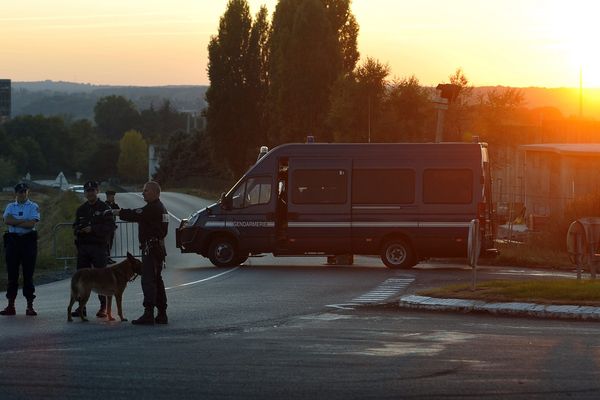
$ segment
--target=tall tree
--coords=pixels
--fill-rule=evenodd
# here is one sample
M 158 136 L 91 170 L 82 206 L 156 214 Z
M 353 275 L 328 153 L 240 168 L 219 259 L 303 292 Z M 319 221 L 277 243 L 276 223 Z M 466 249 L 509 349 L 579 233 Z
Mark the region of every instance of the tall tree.
M 270 80 L 269 107 L 271 114 L 271 141 L 277 143 L 289 141 L 302 141 L 306 135 L 315 135 L 321 140 L 327 141 L 332 139 L 330 132 L 326 125 L 327 118 L 330 109 L 332 88 L 341 75 L 347 75 L 353 71 L 358 55 L 356 44 L 358 26 L 349 10 L 350 0 L 280 0 L 276 8 L 273 18 L 270 45 L 270 61 L 269 76 Z
M 449 104 L 445 117 L 444 134 L 444 140 L 449 141 L 462 141 L 469 125 L 472 120 L 473 88 L 461 67 L 457 69 L 453 74 L 449 76 L 449 83 L 458 86 L 458 93 L 456 99 Z
M 264 47 L 267 40 L 268 28 L 266 9 L 261 9 L 254 24 L 250 15 L 249 7 L 246 0 L 229 0 L 226 10 L 220 21 L 218 34 L 211 38 L 208 48 L 209 55 L 208 74 L 211 83 L 206 95 L 208 106 L 205 112 L 207 120 L 207 132 L 213 144 L 216 155 L 225 162 L 227 167 L 236 175 L 245 170 L 249 161 L 248 154 L 261 130 L 261 118 L 263 111 L 266 73 L 265 73 L 267 53 Z
M 125 133 L 119 143 L 120 151 L 117 166 L 118 166 L 119 176 L 128 182 L 142 182 L 146 179 L 148 171 L 148 147 L 140 132 L 134 130 L 130 130 Z
M 332 104 L 328 120 L 337 140 L 357 142 L 375 142 L 384 140 L 381 130 L 381 122 L 379 117 L 382 113 L 382 106 L 385 98 L 387 81 L 386 79 L 389 73 L 389 66 L 369 57 L 362 64 L 358 66 L 353 74 L 339 78 L 332 91 Z
M 118 140 L 128 130 L 135 128 L 139 122 L 139 114 L 134 104 L 122 96 L 112 95 L 99 99 L 94 109 L 94 120 L 100 132 L 107 138 L 113 140 Z
M 414 75 L 391 83 L 389 89 L 389 93 L 386 99 L 385 113 L 384 132 L 385 141 L 392 142 L 416 142 L 431 141 L 434 139 L 432 135 L 434 122 L 433 117 L 435 115 L 430 98 L 430 90 L 421 86 L 417 78 Z

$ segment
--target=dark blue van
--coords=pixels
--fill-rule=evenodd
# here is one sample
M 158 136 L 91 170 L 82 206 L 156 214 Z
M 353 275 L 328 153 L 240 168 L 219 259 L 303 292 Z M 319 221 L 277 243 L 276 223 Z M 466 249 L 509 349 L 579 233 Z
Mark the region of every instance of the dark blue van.
M 409 268 L 428 257 L 466 257 L 470 220 L 479 219 L 482 252 L 493 247 L 494 234 L 490 168 L 486 143 L 440 143 L 336 144 L 307 143 L 282 145 L 267 152 L 256 162 L 218 203 L 198 211 L 182 221 L 176 232 L 177 247 L 184 253 L 193 252 L 207 257 L 215 266 L 234 266 L 243 263 L 249 256 L 271 253 L 276 256 L 292 256 L 305 255 L 326 256 L 350 254 L 365 255 L 379 255 L 388 268 Z

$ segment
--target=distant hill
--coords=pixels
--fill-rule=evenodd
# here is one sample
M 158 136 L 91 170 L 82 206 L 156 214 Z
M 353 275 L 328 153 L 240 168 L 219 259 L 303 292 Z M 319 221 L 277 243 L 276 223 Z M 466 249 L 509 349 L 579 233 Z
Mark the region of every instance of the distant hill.
M 204 96 L 208 86 L 159 86 L 153 87 L 96 85 L 57 81 L 43 81 L 39 82 L 13 82 L 12 101 L 12 112 L 13 116 L 28 114 L 59 115 L 69 115 L 74 118 L 82 118 L 93 119 L 93 109 L 99 98 L 111 95 L 120 95 L 132 100 L 139 110 L 147 109 L 152 104 L 158 108 L 167 98 L 175 108 L 181 111 L 188 110 L 199 111 L 205 108 Z M 524 93 L 525 107 L 532 109 L 544 107 L 552 107 L 557 109 L 564 117 L 579 116 L 579 88 L 548 88 L 528 87 L 519 89 Z M 583 108 L 583 117 L 600 120 L 600 88 L 584 89 Z M 501 86 L 475 87 L 475 95 L 479 95 L 493 89 L 502 90 L 506 88 Z
M 147 109 L 153 104 L 157 109 L 165 100 L 169 100 L 174 108 L 180 111 L 201 111 L 205 106 L 204 96 L 207 86 L 161 86 L 151 87 L 129 86 L 111 86 L 49 81 L 40 82 L 12 82 L 12 115 L 40 114 L 48 116 L 53 115 L 68 115 L 76 119 L 81 118 L 93 119 L 93 109 L 98 100 L 102 97 L 113 95 L 120 95 L 131 100 L 139 110 Z
M 550 88 L 529 87 L 525 88 L 517 88 L 524 93 L 524 106 L 531 109 L 546 107 L 552 107 L 558 109 L 564 117 L 579 116 L 579 98 L 580 96 L 578 88 Z M 586 118 L 600 120 L 600 88 L 596 88 L 588 89 L 584 88 L 583 92 L 582 115 Z M 496 88 L 499 92 L 507 88 L 500 86 L 490 87 L 477 87 L 474 91 L 475 95 L 482 94 Z

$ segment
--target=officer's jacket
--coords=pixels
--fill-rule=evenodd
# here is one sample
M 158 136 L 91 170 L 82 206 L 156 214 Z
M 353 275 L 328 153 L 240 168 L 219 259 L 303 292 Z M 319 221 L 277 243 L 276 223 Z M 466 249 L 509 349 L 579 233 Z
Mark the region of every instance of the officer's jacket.
M 8 204 L 3 214 L 3 218 L 6 219 L 10 215 L 14 218 L 20 220 L 33 220 L 40 221 L 40 215 L 39 206 L 34 202 L 28 199 L 23 204 L 16 201 Z M 8 228 L 8 232 L 22 235 L 31 232 L 34 228 L 27 228 L 9 225 Z
M 77 237 L 77 244 L 107 244 L 114 229 L 114 219 L 112 215 L 111 208 L 105 203 L 99 199 L 93 204 L 86 202 L 77 209 L 75 221 L 73 225 L 75 234 Z M 92 231 L 89 234 L 82 231 L 86 226 L 90 226 Z
M 168 232 L 168 226 L 169 216 L 167 210 L 161 201 L 158 198 L 157 200 L 147 203 L 144 207 L 136 209 L 121 209 L 119 215 L 121 220 L 139 223 L 139 240 L 140 244 L 145 244 L 152 239 L 164 239 Z

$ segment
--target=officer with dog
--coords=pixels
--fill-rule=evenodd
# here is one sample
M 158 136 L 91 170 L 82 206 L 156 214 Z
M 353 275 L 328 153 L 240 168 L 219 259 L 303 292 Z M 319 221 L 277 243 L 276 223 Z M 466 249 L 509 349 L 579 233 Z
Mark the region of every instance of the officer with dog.
M 15 301 L 18 291 L 19 267 L 22 266 L 23 280 L 23 294 L 27 301 L 26 315 L 36 317 L 37 313 L 32 306 L 35 298 L 35 289 L 33 278 L 37 254 L 37 232 L 34 227 L 40 220 L 39 206 L 29 199 L 29 186 L 25 183 L 19 183 L 14 188 L 16 200 L 8 205 L 3 214 L 4 223 L 8 226 L 8 230 L 4 235 L 4 244 L 8 279 L 6 296 L 8 300 L 8 305 L 4 310 L 0 311 L 0 315 L 8 316 L 16 314 Z
M 76 238 L 75 242 L 77 250 L 77 270 L 84 268 L 102 268 L 106 267 L 108 260 L 108 241 L 112 232 L 114 231 L 114 219 L 110 207 L 98 198 L 98 183 L 94 181 L 89 181 L 84 184 L 84 192 L 87 201 L 77 208 L 76 214 L 76 218 L 73 224 L 74 232 Z M 100 308 L 96 315 L 99 318 L 106 318 L 106 297 L 102 295 L 98 295 L 100 302 Z M 82 310 L 77 309 L 73 312 L 73 316 L 78 316 L 81 311 L 86 317 L 86 308 Z
M 131 322 L 137 325 L 168 324 L 166 293 L 162 276 L 162 270 L 166 254 L 164 239 L 168 232 L 168 225 L 169 217 L 167 209 L 160 200 L 161 187 L 156 181 L 149 181 L 144 186 L 142 195 L 146 204 L 143 208 L 113 210 L 114 215 L 119 216 L 121 220 L 139 223 L 139 241 L 142 252 L 142 288 L 144 296 L 144 312 L 142 316 Z M 158 314 L 154 316 L 155 306 Z

